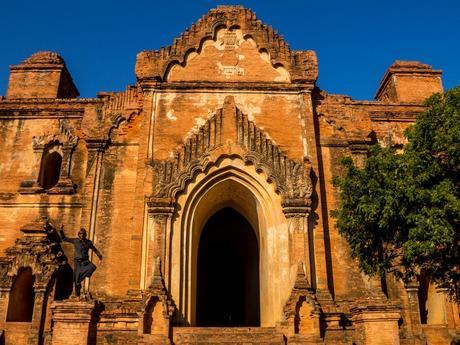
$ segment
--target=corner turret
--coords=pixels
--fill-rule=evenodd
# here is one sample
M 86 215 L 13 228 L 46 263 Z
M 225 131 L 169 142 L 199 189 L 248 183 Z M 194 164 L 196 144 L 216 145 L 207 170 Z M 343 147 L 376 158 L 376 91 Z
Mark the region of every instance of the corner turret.
M 402 103 L 418 103 L 423 101 L 434 93 L 443 91 L 441 76 L 442 70 L 433 70 L 432 66 L 416 61 L 401 61 L 397 60 L 387 70 L 381 82 L 375 97 L 376 100 L 382 101 Z
M 66 67 L 64 60 L 55 52 L 44 51 L 35 53 L 31 56 L 19 64 L 10 66 L 10 74 L 7 94 L 7 98 L 23 99 L 24 98 L 76 98 L 79 94 L 70 74 Z

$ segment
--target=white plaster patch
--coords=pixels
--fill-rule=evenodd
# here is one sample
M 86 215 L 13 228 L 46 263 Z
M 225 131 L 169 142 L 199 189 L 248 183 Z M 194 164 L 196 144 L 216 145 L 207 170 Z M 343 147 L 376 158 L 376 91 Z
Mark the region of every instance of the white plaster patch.
M 239 48 L 241 44 L 244 41 L 243 34 L 241 30 L 242 29 L 230 30 L 224 28 L 217 31 L 216 36 L 216 42 L 214 42 L 216 49 L 221 50 L 225 50 L 235 49 Z
M 265 52 L 261 52 L 260 55 L 260 57 L 265 61 L 269 63 L 270 63 L 270 57 L 268 53 L 264 51 Z
M 187 63 L 192 60 L 199 55 L 197 52 L 192 52 L 188 54 L 186 60 Z
M 184 141 L 188 138 L 194 134 L 197 134 L 200 128 L 201 127 L 206 123 L 206 119 L 201 117 L 199 117 L 194 119 L 195 124 L 194 125 L 186 135 Z
M 161 98 L 159 98 L 159 101 L 162 100 L 171 102 L 172 101 L 176 98 L 176 94 L 173 92 L 166 92 L 168 93 L 163 93 L 161 94 Z M 178 66 L 177 64 L 176 66 Z
M 226 50 L 227 49 L 236 49 L 238 46 L 238 39 L 236 33 L 232 31 L 229 31 L 227 30 L 223 37 L 223 42 Z
M 239 54 L 237 55 L 238 59 L 239 61 L 240 59 L 240 61 L 245 59 L 245 56 L 241 54 Z
M 172 121 L 176 121 L 177 119 L 178 118 L 174 115 L 172 110 L 169 110 L 166 115 L 167 118 Z
M 207 94 L 200 94 L 197 96 L 193 96 L 193 101 L 194 99 L 193 106 L 198 107 L 204 107 L 207 105 L 209 101 L 209 96 L 208 98 Z
M 202 44 L 202 48 L 201 48 L 202 50 L 207 47 L 210 46 L 215 46 L 217 49 L 222 50 L 223 50 L 223 48 L 221 49 L 215 44 L 216 42 L 211 39 L 206 39 Z
M 206 119 L 199 117 L 195 119 L 195 125 L 199 127 L 203 126 L 206 122 Z
M 247 38 L 246 41 L 251 44 L 252 47 L 255 48 L 257 47 L 257 44 L 254 39 L 250 38 Z
M 246 108 L 247 108 L 248 117 L 249 116 L 251 116 L 251 120 L 254 120 L 254 114 L 260 114 L 261 112 L 261 108 L 258 106 L 249 104 Z
M 211 41 L 212 43 L 212 45 L 214 45 L 216 49 L 220 50 L 224 50 L 225 48 L 224 42 L 223 41 L 223 37 L 224 35 L 227 31 L 227 29 L 221 29 L 216 32 L 216 41 Z
M 279 76 L 277 77 L 275 77 L 274 81 L 281 82 L 288 82 L 290 81 L 290 77 L 288 72 L 285 68 L 280 66 L 281 67 L 277 67 L 276 70 L 278 72 Z
M 221 62 L 217 62 L 218 70 L 219 70 L 219 74 L 223 75 L 228 79 L 232 76 L 243 76 L 244 74 L 244 69 L 240 67 L 236 66 L 226 66 L 221 64 Z
M 251 97 L 238 97 L 237 103 L 237 107 L 246 115 L 247 115 L 250 121 L 254 121 L 257 114 L 261 114 L 261 104 L 263 104 L 265 97 L 266 96 L 255 95 L 251 95 Z

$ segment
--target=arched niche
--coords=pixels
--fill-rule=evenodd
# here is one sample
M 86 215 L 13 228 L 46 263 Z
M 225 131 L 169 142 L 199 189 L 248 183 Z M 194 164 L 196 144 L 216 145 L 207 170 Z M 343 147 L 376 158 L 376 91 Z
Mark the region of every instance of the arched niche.
M 23 267 L 18 270 L 18 273 L 13 283 L 9 298 L 6 322 L 31 322 L 34 310 L 35 295 L 34 288 L 35 276 L 34 276 L 30 267 Z
M 59 181 L 61 173 L 62 157 L 62 152 L 60 144 L 51 144 L 44 150 L 41 162 L 39 175 L 38 182 L 41 187 L 46 190 L 51 188 L 55 186 Z
M 41 136 L 33 137 L 33 143 L 34 157 L 32 165 L 31 178 L 21 181 L 19 192 L 22 194 L 35 194 L 39 193 L 58 194 L 73 194 L 76 190 L 76 186 L 70 178 L 72 154 L 78 142 L 78 137 L 72 135 L 70 130 L 61 128 L 61 133 L 52 135 L 48 134 Z
M 199 174 L 188 186 L 184 194 L 180 195 L 177 200 L 179 214 L 173 224 L 170 244 L 169 283 L 171 293 L 185 322 L 192 325 L 196 324 L 197 257 L 201 233 L 207 221 L 219 210 L 229 206 L 245 217 L 254 230 L 259 248 L 260 306 L 260 326 L 274 326 L 282 317 L 282 308 L 289 295 L 295 275 L 289 268 L 288 233 L 286 223 L 281 206 L 281 196 L 275 192 L 274 186 L 266 181 L 263 173 L 257 173 L 253 166 L 246 165 L 240 158 L 226 158 L 217 165 L 212 167 L 204 174 Z

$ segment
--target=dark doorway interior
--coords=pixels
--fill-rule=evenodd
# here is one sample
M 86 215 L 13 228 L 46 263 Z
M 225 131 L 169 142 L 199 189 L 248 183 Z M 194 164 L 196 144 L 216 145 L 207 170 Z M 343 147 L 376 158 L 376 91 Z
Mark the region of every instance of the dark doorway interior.
M 61 155 L 57 152 L 51 152 L 53 153 L 46 152 L 42 159 L 42 163 L 41 170 L 39 178 L 39 183 L 44 189 L 48 189 L 54 187 L 58 183 L 60 175 L 62 160 Z
M 196 317 L 197 326 L 260 326 L 259 272 L 259 252 L 257 239 L 254 231 L 246 219 L 232 208 L 227 207 L 215 213 L 208 221 L 204 227 L 200 239 L 198 255 Z
M 18 274 L 13 284 L 9 299 L 9 303 L 7 313 L 7 322 L 32 322 L 35 295 L 34 290 L 34 284 L 35 278 L 30 267 L 19 269 Z

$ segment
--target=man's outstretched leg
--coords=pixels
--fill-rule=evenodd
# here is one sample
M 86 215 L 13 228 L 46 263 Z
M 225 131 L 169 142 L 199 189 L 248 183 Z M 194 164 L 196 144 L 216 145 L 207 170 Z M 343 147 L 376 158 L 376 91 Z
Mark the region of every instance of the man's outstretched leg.
M 75 295 L 78 297 L 80 297 L 81 293 L 82 284 L 80 283 L 75 282 Z

